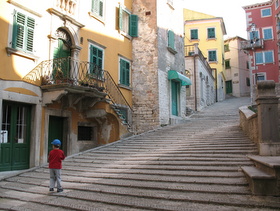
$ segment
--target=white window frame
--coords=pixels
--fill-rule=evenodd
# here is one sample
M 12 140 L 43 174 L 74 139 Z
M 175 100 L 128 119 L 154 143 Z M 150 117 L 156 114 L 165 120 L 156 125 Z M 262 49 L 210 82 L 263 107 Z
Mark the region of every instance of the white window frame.
M 106 0 L 98 0 L 103 2 L 103 16 L 100 16 L 99 13 L 101 11 L 96 12 L 92 11 L 93 7 L 92 2 L 91 0 L 91 5 L 90 16 L 91 16 L 102 22 L 106 21 L 105 20 L 106 14 L 106 9 L 105 11 L 106 5 Z
M 262 28 L 263 39 L 266 40 L 272 40 L 273 38 L 273 31 L 272 27 L 265 27 L 267 28 Z M 271 31 L 271 38 L 266 39 L 265 36 L 265 35 L 264 31 L 268 29 L 272 30 Z
M 264 80 L 267 80 L 267 77 L 265 72 L 261 72 L 257 73 L 253 73 L 253 80 L 255 85 L 257 81 L 256 80 L 256 74 L 261 75 L 259 76 L 264 76 Z M 258 81 L 259 81 L 259 80 L 258 79 Z
M 273 50 L 269 50 L 267 51 L 255 52 L 255 61 L 256 65 L 268 64 L 272 64 L 275 63 L 274 55 L 274 51 Z M 272 62 L 266 62 L 265 59 L 265 52 L 271 52 L 272 54 Z M 256 58 L 256 54 L 258 53 L 262 53 L 262 58 L 263 62 L 261 63 L 257 63 Z
M 23 9 L 16 7 L 18 8 L 12 8 L 10 15 L 11 13 L 8 36 L 8 41 L 6 51 L 9 56 L 12 54 L 18 55 L 21 56 L 37 61 L 39 58 L 40 57 L 36 56 L 37 50 L 37 43 L 41 43 L 39 42 L 41 41 L 38 42 L 37 31 L 40 30 L 38 26 L 39 26 L 39 21 L 41 16 L 35 12 L 34 11 L 30 11 L 30 12 Z M 13 48 L 13 42 L 14 24 L 14 11 L 19 12 L 25 15 L 34 19 L 35 21 L 35 25 L 33 39 L 33 49 L 32 53 L 19 50 Z
M 263 8 L 265 9 L 261 9 L 261 17 L 263 18 L 267 17 L 271 17 L 272 16 L 272 12 L 271 8 Z M 263 11 L 265 11 L 266 10 L 270 10 L 270 15 L 263 15 Z

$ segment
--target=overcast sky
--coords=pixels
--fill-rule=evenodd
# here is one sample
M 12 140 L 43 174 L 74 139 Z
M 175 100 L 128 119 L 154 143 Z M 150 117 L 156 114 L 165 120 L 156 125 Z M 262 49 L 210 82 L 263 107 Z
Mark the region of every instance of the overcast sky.
M 185 0 L 185 8 L 210 15 L 218 17 L 223 17 L 225 24 L 227 34 L 224 39 L 226 39 L 230 37 L 239 36 L 243 38 L 247 39 L 246 25 L 246 21 L 245 10 L 241 7 L 257 3 L 266 2 L 270 0 L 213 0 Z

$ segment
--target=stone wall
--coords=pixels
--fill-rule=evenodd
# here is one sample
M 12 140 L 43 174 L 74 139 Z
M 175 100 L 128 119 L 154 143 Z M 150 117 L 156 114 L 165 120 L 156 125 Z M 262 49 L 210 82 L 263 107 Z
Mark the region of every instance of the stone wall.
M 240 125 L 243 130 L 250 138 L 252 140 L 257 143 L 259 150 L 260 155 L 268 156 L 269 155 L 280 155 L 280 119 L 279 115 L 280 110 L 279 95 L 279 83 L 275 85 L 275 91 L 274 89 L 274 81 L 262 81 L 258 83 L 258 89 L 255 93 L 257 97 L 256 101 L 258 113 L 253 112 L 246 106 L 239 108 L 240 118 Z
M 134 0 L 133 5 L 133 14 L 138 15 L 138 37 L 132 39 L 133 48 L 132 81 L 133 130 L 136 134 L 155 129 L 162 125 L 171 124 L 173 118 L 177 120 L 177 116 L 171 115 L 171 91 L 170 80 L 168 80 L 168 70 L 175 70 L 182 74 L 185 72 L 184 55 L 183 24 L 179 21 L 184 17 L 178 18 L 184 14 L 179 12 L 175 8 L 183 9 L 175 1 L 173 6 L 159 0 L 155 1 L 145 0 Z M 181 88 L 178 92 L 178 104 L 179 110 L 178 118 L 185 118 L 186 98 L 185 86 Z M 174 49 L 170 50 L 168 47 L 168 30 L 174 31 Z M 173 19 L 175 21 L 169 21 Z
M 248 108 L 248 106 L 243 106 L 239 108 L 240 124 L 240 126 L 245 133 L 250 139 L 256 143 L 258 143 L 258 121 L 257 114 Z

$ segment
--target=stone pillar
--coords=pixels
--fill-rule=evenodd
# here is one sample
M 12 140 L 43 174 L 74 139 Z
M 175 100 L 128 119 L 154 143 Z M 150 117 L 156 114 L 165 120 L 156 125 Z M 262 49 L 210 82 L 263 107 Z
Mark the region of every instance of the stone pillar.
M 280 155 L 280 143 L 278 127 L 278 98 L 275 92 L 275 81 L 260 81 L 257 85 L 257 97 L 256 101 L 258 110 L 258 123 L 259 141 L 258 139 L 259 145 L 259 149 L 260 155 L 269 155 L 271 156 Z

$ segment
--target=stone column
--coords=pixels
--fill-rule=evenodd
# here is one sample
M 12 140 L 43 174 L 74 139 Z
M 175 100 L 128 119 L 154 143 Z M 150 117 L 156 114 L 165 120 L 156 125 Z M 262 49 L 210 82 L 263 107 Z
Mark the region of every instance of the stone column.
M 260 155 L 269 155 L 271 156 L 280 155 L 280 143 L 278 127 L 278 98 L 275 92 L 275 81 L 260 81 L 257 85 L 257 97 L 256 101 L 258 110 L 258 118 L 259 148 Z

